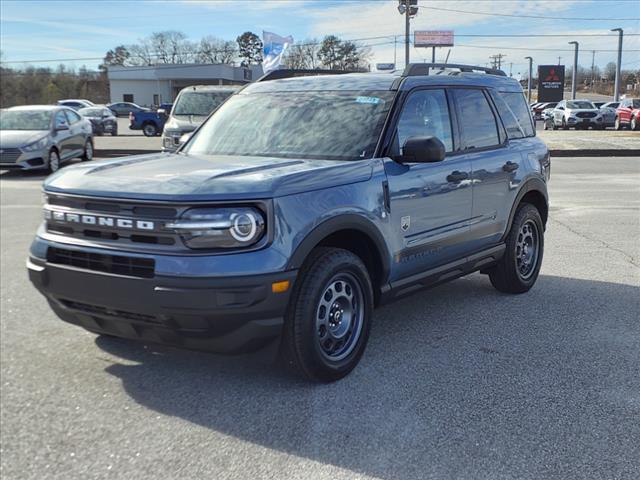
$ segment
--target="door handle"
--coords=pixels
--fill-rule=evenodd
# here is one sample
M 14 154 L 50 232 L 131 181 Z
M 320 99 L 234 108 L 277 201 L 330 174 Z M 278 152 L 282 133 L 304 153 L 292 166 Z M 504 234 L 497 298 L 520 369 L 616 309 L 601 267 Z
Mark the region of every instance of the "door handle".
M 458 183 L 469 178 L 469 174 L 466 172 L 461 172 L 456 170 L 449 174 L 446 178 L 448 182 L 457 183 Z
M 506 172 L 512 172 L 518 169 L 519 168 L 519 164 L 514 162 L 508 161 L 503 165 L 502 170 Z

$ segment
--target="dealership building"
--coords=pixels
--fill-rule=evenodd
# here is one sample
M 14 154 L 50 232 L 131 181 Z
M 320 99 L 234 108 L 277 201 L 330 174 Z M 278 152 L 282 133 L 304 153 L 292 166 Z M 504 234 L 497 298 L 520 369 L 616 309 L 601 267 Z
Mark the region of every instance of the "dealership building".
M 151 66 L 111 66 L 108 70 L 108 74 L 111 102 L 131 102 L 144 106 L 150 106 L 173 102 L 179 91 L 185 87 L 195 85 L 242 85 L 250 82 L 262 76 L 262 65 L 253 65 L 249 67 L 241 67 L 225 64 L 163 64 Z

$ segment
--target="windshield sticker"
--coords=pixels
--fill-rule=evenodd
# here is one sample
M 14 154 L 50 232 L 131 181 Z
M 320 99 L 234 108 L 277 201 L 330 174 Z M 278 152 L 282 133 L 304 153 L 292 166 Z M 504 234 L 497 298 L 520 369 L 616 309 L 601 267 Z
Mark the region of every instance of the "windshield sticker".
M 375 97 L 363 96 L 359 96 L 355 98 L 356 103 L 371 104 L 378 104 L 382 102 L 381 98 Z

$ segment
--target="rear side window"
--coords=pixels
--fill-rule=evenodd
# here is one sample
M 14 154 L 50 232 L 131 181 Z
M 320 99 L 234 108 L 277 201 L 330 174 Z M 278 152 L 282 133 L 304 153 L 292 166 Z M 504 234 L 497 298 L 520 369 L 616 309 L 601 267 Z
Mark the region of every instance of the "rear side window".
M 505 128 L 509 139 L 514 139 L 535 136 L 535 130 L 531 118 L 529 110 L 524 99 L 524 94 L 513 92 L 504 92 L 496 93 L 494 92 L 492 96 L 494 100 Z M 549 104 L 549 107 L 545 105 L 544 108 L 550 108 L 554 108 L 556 104 Z
M 68 118 L 69 122 L 69 124 L 74 124 L 81 120 L 81 117 L 73 111 L 69 110 L 65 110 L 65 113 Z
M 462 131 L 463 149 L 484 148 L 500 145 L 498 128 L 494 114 L 483 91 L 473 89 L 451 89 L 454 95 L 458 117 L 458 121 Z
M 410 94 L 404 105 L 399 119 L 393 148 L 394 152 L 399 152 L 407 138 L 414 136 L 433 136 L 442 141 L 447 152 L 451 152 L 453 148 L 451 122 L 447 100 L 444 90 L 436 89 L 432 90 L 421 90 Z

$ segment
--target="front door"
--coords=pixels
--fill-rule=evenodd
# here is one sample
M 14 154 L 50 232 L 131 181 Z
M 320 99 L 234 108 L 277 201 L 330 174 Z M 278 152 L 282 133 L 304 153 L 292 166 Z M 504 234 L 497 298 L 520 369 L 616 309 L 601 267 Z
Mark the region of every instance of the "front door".
M 63 110 L 55 112 L 54 121 L 54 132 L 56 144 L 58 145 L 60 159 L 63 160 L 69 158 L 72 153 L 72 141 L 69 128 L 69 123 Z
M 472 208 L 471 163 L 469 159 L 454 155 L 454 138 L 450 110 L 450 101 L 444 89 L 419 89 L 410 93 L 404 103 L 396 128 L 390 154 L 394 157 L 400 154 L 402 146 L 407 138 L 414 136 L 435 136 L 444 143 L 447 153 L 445 160 L 433 163 L 415 163 L 401 164 L 390 159 L 384 161 L 389 186 L 391 231 L 395 233 L 389 241 L 393 248 L 395 266 L 391 280 L 424 271 L 463 257 L 467 252 L 466 242 L 469 229 L 468 225 Z

